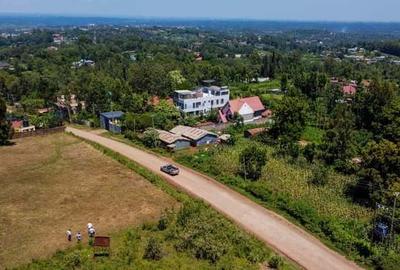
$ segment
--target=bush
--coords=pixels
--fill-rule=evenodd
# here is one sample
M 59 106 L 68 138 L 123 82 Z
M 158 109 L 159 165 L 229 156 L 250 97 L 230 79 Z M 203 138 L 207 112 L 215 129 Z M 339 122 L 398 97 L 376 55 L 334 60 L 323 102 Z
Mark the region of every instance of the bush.
M 283 261 L 281 257 L 276 255 L 274 256 L 273 256 L 269 259 L 268 263 L 271 268 L 276 269 L 280 269 L 282 267 L 283 263 Z
M 152 238 L 149 239 L 143 258 L 149 260 L 158 260 L 162 259 L 163 255 L 161 244 L 157 239 L 152 237 Z
M 324 186 L 328 183 L 329 179 L 329 173 L 328 175 L 329 170 L 327 167 L 322 165 L 318 165 L 313 167 L 312 172 L 311 178 L 309 179 L 310 183 L 311 183 L 317 186 Z
M 80 252 L 78 250 L 68 254 L 64 257 L 64 264 L 67 268 L 74 269 L 80 268 L 83 262 Z
M 159 136 L 157 131 L 153 129 L 150 129 L 145 132 L 143 137 L 142 140 L 144 145 L 151 148 L 155 148 L 159 146 L 160 145 Z
M 316 153 L 316 148 L 314 143 L 311 143 L 306 145 L 303 151 L 303 155 L 305 158 L 309 163 L 313 163 Z
M 246 148 L 241 152 L 239 157 L 239 161 L 241 165 L 239 170 L 241 175 L 252 180 L 258 180 L 261 175 L 262 169 L 265 165 L 267 161 L 266 154 L 265 150 L 254 145 L 253 145 Z

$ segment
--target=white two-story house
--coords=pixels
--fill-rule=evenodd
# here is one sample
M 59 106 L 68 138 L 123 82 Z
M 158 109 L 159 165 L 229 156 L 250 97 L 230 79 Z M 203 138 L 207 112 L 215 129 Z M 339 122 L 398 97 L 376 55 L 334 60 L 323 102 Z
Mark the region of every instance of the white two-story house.
M 182 113 L 189 115 L 197 115 L 206 114 L 213 109 L 218 109 L 222 108 L 225 104 L 229 102 L 230 92 L 227 86 L 222 87 L 214 86 L 208 86 L 210 87 L 203 86 L 205 87 L 200 87 L 194 90 L 176 90 L 174 93 L 174 101 L 175 105 L 179 108 Z

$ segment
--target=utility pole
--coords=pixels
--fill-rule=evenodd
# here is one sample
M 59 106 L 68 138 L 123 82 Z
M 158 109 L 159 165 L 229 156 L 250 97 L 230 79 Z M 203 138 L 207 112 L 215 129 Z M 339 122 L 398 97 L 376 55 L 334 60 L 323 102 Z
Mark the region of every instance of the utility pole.
M 397 198 L 400 194 L 400 192 L 396 192 L 395 191 L 394 196 L 393 210 L 392 212 L 391 223 L 390 234 L 391 242 L 390 240 L 391 245 L 393 244 L 394 240 L 394 222 L 396 206 L 396 202 Z

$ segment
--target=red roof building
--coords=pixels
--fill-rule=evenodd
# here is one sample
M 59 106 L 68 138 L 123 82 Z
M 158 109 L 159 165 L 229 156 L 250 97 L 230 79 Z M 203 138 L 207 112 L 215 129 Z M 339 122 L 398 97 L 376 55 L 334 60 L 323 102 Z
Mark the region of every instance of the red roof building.
M 14 130 L 18 130 L 23 127 L 23 121 L 21 120 L 16 120 L 11 122 L 12 127 Z
M 355 95 L 357 90 L 357 86 L 353 85 L 355 84 L 352 84 L 344 86 L 343 85 L 342 92 L 345 96 L 346 95 Z
M 219 118 L 220 122 L 226 123 L 230 118 L 231 120 L 236 113 L 243 117 L 244 122 L 251 122 L 262 117 L 262 115 L 265 111 L 265 108 L 258 96 L 242 98 L 231 100 L 220 110 L 219 114 Z

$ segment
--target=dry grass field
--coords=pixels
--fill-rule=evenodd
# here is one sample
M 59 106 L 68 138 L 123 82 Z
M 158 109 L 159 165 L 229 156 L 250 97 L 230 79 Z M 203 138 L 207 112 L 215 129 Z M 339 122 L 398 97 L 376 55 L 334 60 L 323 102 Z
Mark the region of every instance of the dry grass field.
M 177 202 L 144 179 L 91 147 L 78 139 L 66 134 L 58 134 L 41 137 L 34 137 L 17 140 L 14 146 L 0 147 L 0 269 L 27 263 L 33 259 L 46 257 L 51 255 L 58 249 L 63 249 L 75 244 L 66 242 L 65 231 L 70 227 L 75 234 L 79 229 L 87 240 L 85 226 L 89 222 L 94 223 L 98 235 L 106 235 L 124 228 L 157 219 L 165 208 L 177 206 Z

